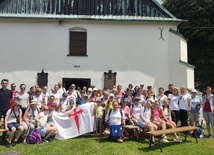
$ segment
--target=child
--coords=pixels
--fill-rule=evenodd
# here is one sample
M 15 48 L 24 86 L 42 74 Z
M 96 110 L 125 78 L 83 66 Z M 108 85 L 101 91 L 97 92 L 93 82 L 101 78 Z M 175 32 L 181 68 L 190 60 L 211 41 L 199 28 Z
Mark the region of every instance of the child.
M 22 133 L 24 129 L 24 127 L 20 125 L 22 122 L 22 110 L 20 109 L 21 105 L 21 103 L 20 102 L 16 100 L 12 109 L 9 109 L 6 114 L 5 121 L 5 128 L 8 132 L 9 130 L 11 131 L 9 135 L 9 138 L 7 140 L 6 147 L 8 147 L 8 149 L 11 145 L 12 143 L 12 146 L 15 146 L 17 142 L 17 141 L 22 134 Z M 15 139 L 13 139 L 14 135 L 17 129 L 18 130 L 19 130 L 18 134 Z
M 163 109 L 161 109 L 161 113 L 162 119 L 166 122 L 166 126 L 169 128 L 176 128 L 176 126 L 175 122 L 172 121 L 171 116 L 171 110 L 169 104 L 169 100 L 167 99 L 166 98 L 163 102 L 164 106 L 163 104 Z M 180 140 L 176 133 L 173 133 L 173 141 L 178 142 L 182 142 L 181 138 Z
M 52 113 L 48 114 L 49 110 L 48 106 L 43 106 L 42 112 L 39 113 L 35 118 L 35 119 L 39 124 L 38 128 L 40 131 L 41 135 L 43 139 L 43 142 L 47 142 L 47 144 L 50 140 L 49 138 L 55 135 L 57 131 L 57 128 L 53 126 L 49 126 L 47 123 L 48 118 L 51 117 Z
M 166 128 L 166 124 L 165 121 L 163 121 L 160 117 L 160 109 L 159 102 L 157 101 L 155 101 L 153 106 L 152 108 L 153 112 L 152 110 L 152 117 L 151 115 L 152 121 L 152 123 L 156 124 L 155 125 L 163 130 L 167 129 Z M 162 140 L 165 142 L 169 142 L 167 139 L 166 135 L 164 133 L 162 136 Z
M 101 99 L 98 99 L 97 102 L 97 106 L 95 106 L 94 115 L 95 113 L 96 123 L 96 136 L 101 136 L 102 128 L 102 123 L 103 111 L 104 109 L 101 105 L 102 102 Z

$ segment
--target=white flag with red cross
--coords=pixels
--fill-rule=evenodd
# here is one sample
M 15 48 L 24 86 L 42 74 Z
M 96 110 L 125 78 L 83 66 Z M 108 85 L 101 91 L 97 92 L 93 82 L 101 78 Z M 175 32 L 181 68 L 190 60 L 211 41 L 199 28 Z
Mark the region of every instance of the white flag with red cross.
M 83 134 L 88 133 L 93 131 L 94 123 L 94 113 L 93 115 L 94 107 L 94 102 L 90 102 L 82 105 L 80 105 L 76 108 L 72 110 L 62 113 L 54 112 L 52 116 L 54 124 L 55 124 L 58 130 L 57 134 L 55 138 L 62 140 L 65 139 L 73 138 L 79 136 Z

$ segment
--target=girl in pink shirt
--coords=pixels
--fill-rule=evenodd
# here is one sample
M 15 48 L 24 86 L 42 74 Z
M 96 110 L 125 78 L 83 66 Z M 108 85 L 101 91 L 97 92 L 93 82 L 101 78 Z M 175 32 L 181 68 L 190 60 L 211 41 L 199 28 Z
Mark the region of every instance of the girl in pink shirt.
M 163 130 L 167 129 L 166 128 L 166 122 L 161 119 L 160 116 L 161 112 L 160 114 L 160 109 L 159 102 L 157 101 L 155 101 L 152 109 L 152 115 L 151 119 L 152 123 L 153 123 Z M 164 135 L 166 134 L 162 135 L 162 138 L 164 142 L 168 142 L 167 137 Z

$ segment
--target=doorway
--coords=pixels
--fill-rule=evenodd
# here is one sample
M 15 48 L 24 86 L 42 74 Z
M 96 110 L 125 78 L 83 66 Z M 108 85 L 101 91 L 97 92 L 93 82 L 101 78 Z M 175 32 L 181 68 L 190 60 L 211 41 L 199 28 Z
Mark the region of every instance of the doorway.
M 64 86 L 67 91 L 71 85 L 71 84 L 75 84 L 77 89 L 78 86 L 79 87 L 82 89 L 84 85 L 85 86 L 88 88 L 90 87 L 91 83 L 91 79 L 85 78 L 62 78 L 63 86 L 63 88 Z

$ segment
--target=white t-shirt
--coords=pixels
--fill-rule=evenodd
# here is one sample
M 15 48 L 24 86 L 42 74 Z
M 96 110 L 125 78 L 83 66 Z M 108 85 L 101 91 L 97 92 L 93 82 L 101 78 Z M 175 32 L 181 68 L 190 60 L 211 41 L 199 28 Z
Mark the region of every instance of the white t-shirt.
M 132 115 L 136 116 L 137 118 L 138 119 L 140 115 L 140 111 L 142 107 L 140 103 L 137 107 L 134 103 L 132 108 L 131 106 L 132 111 Z
M 179 108 L 178 100 L 179 102 L 179 96 L 174 96 L 173 94 L 169 94 L 168 98 L 170 99 L 170 106 L 171 110 L 177 111 L 181 110 Z
M 7 124 L 8 123 L 16 123 L 17 121 L 17 117 L 19 120 L 19 116 L 22 115 L 22 111 L 20 108 L 19 111 L 11 111 L 13 109 L 9 109 L 6 114 L 6 116 L 8 116 Z M 15 114 L 13 113 L 15 112 Z M 16 116 L 14 115 L 16 114 Z
M 181 95 L 179 99 L 179 108 L 183 110 L 188 110 L 188 101 L 191 100 L 191 95 L 189 94 L 184 94 L 186 95 Z
M 62 111 L 66 109 L 70 106 L 70 100 L 65 99 L 67 100 L 63 101 L 60 102 L 61 108 L 60 110 Z
M 46 125 L 48 119 L 47 115 L 44 114 L 44 112 L 40 112 L 39 114 L 40 118 L 39 119 L 42 123 Z
M 142 107 L 140 111 L 140 115 L 144 117 L 146 121 L 150 122 L 151 116 L 151 109 L 150 108 Z M 140 116 L 139 121 L 140 122 L 144 122 L 141 118 Z
M 105 120 L 109 120 L 109 125 L 121 125 L 121 120 L 126 118 L 125 117 L 123 110 L 122 112 L 122 116 L 121 117 L 121 113 L 119 109 L 115 112 L 112 108 L 110 115 L 109 117 L 109 110 L 105 118 Z
M 59 93 L 55 93 L 57 94 L 50 94 L 53 95 L 55 98 L 55 102 L 57 103 L 57 107 L 58 106 L 62 97 L 63 96 Z
M 34 100 L 37 100 L 37 107 L 40 108 L 42 107 L 42 99 L 43 101 L 42 97 L 42 93 L 38 98 L 35 94 L 33 97 Z
M 161 96 L 156 96 L 156 97 L 159 102 L 160 109 L 163 109 L 164 101 L 166 98 L 167 100 L 167 96 L 165 95 Z
M 25 94 L 18 93 L 16 97 L 17 97 L 17 99 L 21 104 L 22 108 L 27 108 L 28 105 L 29 95 L 28 93 L 23 93 Z
M 137 95 L 140 99 L 139 103 L 143 106 L 145 102 L 145 96 L 143 95 L 139 95 L 141 96 Z
M 163 108 L 163 113 L 167 119 L 169 119 L 169 115 L 168 108 Z

